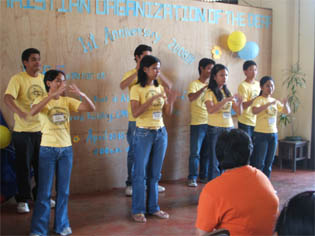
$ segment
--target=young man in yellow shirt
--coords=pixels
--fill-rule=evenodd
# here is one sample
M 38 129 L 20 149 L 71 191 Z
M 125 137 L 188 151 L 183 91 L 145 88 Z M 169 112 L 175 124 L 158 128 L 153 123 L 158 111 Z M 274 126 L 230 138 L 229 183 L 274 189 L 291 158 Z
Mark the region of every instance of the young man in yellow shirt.
M 199 61 L 198 70 L 200 75 L 198 79 L 191 82 L 188 89 L 188 96 L 190 103 L 191 101 L 190 108 L 191 115 L 190 130 L 190 147 L 189 166 L 188 187 L 197 187 L 198 167 L 200 166 L 199 176 L 200 182 L 207 182 L 208 158 L 206 157 L 207 147 L 206 136 L 207 130 L 208 114 L 206 106 L 204 102 L 204 97 L 208 84 L 212 67 L 216 64 L 214 61 L 208 58 L 204 58 Z
M 134 135 L 136 127 L 136 119 L 132 116 L 130 101 L 128 104 L 128 116 L 129 118 L 127 134 L 127 139 L 129 147 L 127 158 L 127 164 L 128 176 L 126 182 L 126 187 L 125 192 L 126 196 L 132 196 L 132 177 L 134 157 L 133 142 Z M 120 83 L 120 87 L 122 90 L 128 87 L 129 93 L 132 87 L 136 84 L 138 80 L 137 75 L 141 60 L 145 55 L 151 55 L 153 49 L 147 45 L 141 44 L 137 46 L 134 52 L 134 58 L 136 62 L 136 68 L 133 69 L 125 73 Z M 170 82 L 161 72 L 159 78 L 162 85 L 163 86 L 168 88 L 172 87 Z M 165 192 L 165 187 L 158 185 L 159 192 Z

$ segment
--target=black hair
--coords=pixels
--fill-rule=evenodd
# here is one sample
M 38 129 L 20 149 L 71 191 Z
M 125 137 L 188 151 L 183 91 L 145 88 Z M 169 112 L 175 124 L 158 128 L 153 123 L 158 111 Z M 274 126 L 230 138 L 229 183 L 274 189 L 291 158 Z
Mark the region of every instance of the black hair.
M 208 88 L 212 90 L 212 91 L 215 95 L 218 101 L 220 101 L 223 99 L 223 95 L 217 84 L 216 80 L 215 82 L 215 77 L 218 72 L 222 70 L 226 70 L 228 71 L 227 67 L 221 64 L 215 64 L 211 71 L 211 73 Z M 232 96 L 226 85 L 223 85 L 223 90 L 227 97 L 228 97 Z
M 315 235 L 315 191 L 306 191 L 298 194 L 293 197 L 289 200 L 287 204 L 282 210 L 276 224 L 275 231 L 279 235 Z
M 40 56 L 40 51 L 37 49 L 33 48 L 29 48 L 25 50 L 24 50 L 21 57 L 22 63 L 24 68 L 26 69 L 25 64 L 24 66 L 24 61 L 28 61 L 30 56 L 33 54 L 39 54 Z
M 201 74 L 201 70 L 200 67 L 204 68 L 203 69 L 210 64 L 215 65 L 215 61 L 211 59 L 207 58 L 202 58 L 199 62 L 198 68 L 199 74 L 199 75 Z
M 255 65 L 253 66 L 257 66 L 256 62 L 251 60 L 248 60 L 244 62 L 243 67 L 243 71 L 247 70 L 249 67 Z
M 142 44 L 138 45 L 134 52 L 134 56 L 136 61 L 136 56 L 140 57 L 143 53 L 144 51 L 148 51 L 152 52 L 152 47 L 151 47 L 147 45 Z
M 265 76 L 261 78 L 260 83 L 260 87 L 262 88 L 263 86 L 264 84 L 270 80 L 274 82 L 275 81 L 271 78 L 273 77 L 267 76 Z M 262 94 L 262 89 L 261 90 L 259 94 L 260 97 Z
M 216 145 L 216 154 L 219 164 L 221 170 L 229 169 L 231 168 L 240 167 L 248 164 L 251 154 L 253 150 L 253 146 L 252 141 L 250 137 L 247 133 L 240 129 L 233 129 L 230 131 L 224 131 L 218 138 Z
M 144 67 L 149 67 L 154 64 L 161 61 L 158 58 L 151 55 L 147 55 L 143 57 L 140 63 L 140 67 L 138 71 L 138 83 L 143 87 L 145 87 L 147 83 L 148 77 L 147 79 L 147 75 L 144 71 Z M 159 84 L 157 80 L 154 80 L 154 86 L 158 87 Z
M 49 92 L 50 87 L 48 86 L 46 82 L 48 81 L 52 81 L 56 79 L 56 78 L 60 73 L 63 74 L 64 78 L 65 77 L 65 73 L 63 71 L 57 70 L 48 70 L 45 74 L 44 78 L 44 82 L 45 86 L 47 92 Z

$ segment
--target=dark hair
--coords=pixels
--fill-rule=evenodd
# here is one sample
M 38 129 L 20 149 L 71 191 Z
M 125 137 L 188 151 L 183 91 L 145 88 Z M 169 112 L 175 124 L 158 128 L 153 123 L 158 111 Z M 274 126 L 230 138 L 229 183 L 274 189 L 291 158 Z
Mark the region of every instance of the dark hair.
M 243 67 L 243 71 L 247 70 L 249 67 L 254 65 L 257 66 L 256 62 L 255 62 L 251 60 L 248 60 L 244 62 Z
M 218 72 L 222 70 L 226 70 L 228 71 L 227 67 L 221 64 L 215 64 L 211 71 L 211 73 L 208 88 L 212 90 L 216 97 L 218 101 L 221 101 L 223 99 L 223 95 L 218 86 L 217 83 L 214 78 Z M 223 85 L 223 90 L 227 97 L 230 97 L 231 95 L 231 94 L 226 85 Z
M 64 75 L 65 78 L 65 73 L 63 71 L 57 70 L 48 70 L 45 74 L 44 78 L 44 82 L 45 86 L 47 92 L 49 92 L 49 88 L 50 89 L 46 82 L 48 81 L 52 81 L 56 79 L 56 78 L 60 73 Z
M 138 45 L 134 52 L 134 56 L 136 61 L 136 56 L 140 56 L 139 57 L 142 55 L 144 51 L 148 51 L 152 52 L 152 47 L 142 44 Z
M 26 69 L 25 64 L 24 66 L 24 61 L 28 61 L 30 56 L 32 55 L 30 54 L 39 54 L 40 56 L 40 51 L 37 49 L 33 48 L 29 48 L 25 50 L 24 50 L 21 57 L 22 63 L 24 68 Z
M 220 169 L 223 170 L 243 166 L 248 164 L 253 148 L 252 141 L 250 137 L 247 133 L 240 129 L 233 129 L 230 131 L 224 131 L 218 138 L 216 145 L 216 155 L 219 162 Z
M 276 224 L 275 231 L 280 235 L 315 235 L 315 191 L 306 191 L 298 194 L 293 197 L 289 200 L 287 204 L 282 210 Z
M 262 88 L 263 86 L 264 84 L 270 80 L 274 82 L 275 81 L 271 78 L 273 77 L 267 76 L 265 76 L 261 78 L 260 83 L 260 87 Z M 261 90 L 259 94 L 260 97 L 262 94 L 262 89 Z
M 146 86 L 147 80 L 148 80 L 147 75 L 144 71 L 144 67 L 149 67 L 154 64 L 161 61 L 158 58 L 151 55 L 147 55 L 143 57 L 140 63 L 140 67 L 138 71 L 138 82 L 136 83 L 140 83 L 141 86 L 144 87 Z M 159 84 L 157 80 L 154 80 L 154 86 L 158 87 Z
M 203 69 L 210 64 L 215 65 L 215 61 L 211 59 L 207 58 L 202 58 L 199 62 L 198 68 L 199 74 L 199 75 L 201 74 L 201 70 L 200 67 L 204 68 Z

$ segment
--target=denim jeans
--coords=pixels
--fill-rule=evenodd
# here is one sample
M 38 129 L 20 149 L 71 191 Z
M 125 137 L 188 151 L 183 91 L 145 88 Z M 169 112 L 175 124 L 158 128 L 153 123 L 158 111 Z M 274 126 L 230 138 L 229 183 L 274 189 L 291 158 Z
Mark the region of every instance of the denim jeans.
M 198 170 L 200 165 L 199 178 L 202 179 L 207 179 L 208 173 L 208 165 L 209 159 L 207 156 L 207 149 L 208 147 L 206 135 L 207 133 L 207 129 L 208 125 L 207 124 L 204 124 L 200 125 L 191 125 L 190 128 L 190 146 L 189 167 L 189 174 L 188 179 L 192 179 L 196 180 L 198 176 Z
M 38 192 L 31 224 L 31 233 L 42 235 L 47 235 L 49 230 L 50 210 L 50 200 L 54 176 L 56 172 L 56 202 L 54 222 L 54 231 L 59 234 L 64 228 L 69 227 L 68 210 L 68 203 L 70 180 L 72 165 L 72 159 L 73 155 L 72 150 L 72 146 L 59 148 L 57 147 L 52 147 L 40 146 L 39 169 L 39 179 Z
M 129 121 L 128 124 L 127 137 L 127 141 L 129 145 L 128 153 L 127 158 L 127 164 L 128 176 L 126 181 L 126 185 L 129 186 L 132 184 L 132 176 L 133 168 L 134 156 L 133 143 L 135 132 L 136 126 L 136 122 L 134 121 Z
M 17 202 L 26 202 L 32 198 L 31 192 L 35 201 L 36 197 L 38 181 L 38 163 L 39 153 L 41 138 L 41 132 L 13 132 L 12 138 L 15 149 L 15 155 L 16 157 L 15 162 L 17 183 L 18 189 L 18 193 L 15 197 Z M 31 190 L 31 167 L 33 167 L 34 173 L 35 183 L 35 187 Z
M 217 159 L 216 154 L 215 148 L 219 135 L 225 131 L 228 131 L 232 129 L 232 126 L 231 128 L 217 127 L 208 125 L 207 134 L 208 146 L 208 150 L 207 155 L 209 159 L 208 176 L 208 181 L 209 181 L 215 178 L 221 174 L 221 172 L 219 168 L 219 163 Z
M 256 127 L 252 126 L 251 126 L 238 122 L 238 128 L 244 131 L 252 138 L 253 138 L 254 128 Z
M 254 148 L 251 160 L 251 165 L 262 171 L 269 179 L 272 170 L 272 166 L 274 159 L 277 147 L 278 136 L 277 133 L 266 133 L 254 132 L 253 137 Z
M 135 132 L 134 143 L 134 167 L 132 187 L 132 214 L 145 213 L 153 213 L 160 210 L 158 203 L 158 182 L 161 177 L 161 170 L 166 151 L 168 139 L 168 135 L 165 127 L 157 130 L 153 130 L 140 128 L 137 127 Z M 146 197 L 147 199 L 147 205 L 146 203 Z

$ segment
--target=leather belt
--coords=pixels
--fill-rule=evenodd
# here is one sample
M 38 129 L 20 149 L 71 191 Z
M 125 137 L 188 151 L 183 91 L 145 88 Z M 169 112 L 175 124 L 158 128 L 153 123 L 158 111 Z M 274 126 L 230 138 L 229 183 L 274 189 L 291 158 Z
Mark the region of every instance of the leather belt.
M 161 126 L 155 127 L 157 126 L 154 126 L 150 127 L 139 127 L 137 128 L 147 129 L 154 130 L 158 130 L 162 128 Z

